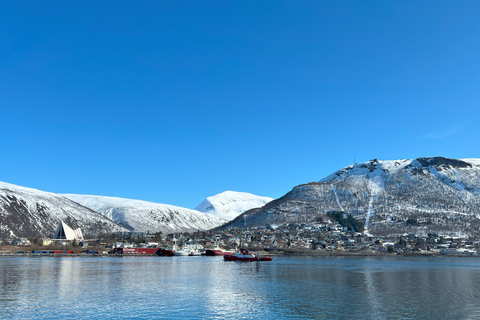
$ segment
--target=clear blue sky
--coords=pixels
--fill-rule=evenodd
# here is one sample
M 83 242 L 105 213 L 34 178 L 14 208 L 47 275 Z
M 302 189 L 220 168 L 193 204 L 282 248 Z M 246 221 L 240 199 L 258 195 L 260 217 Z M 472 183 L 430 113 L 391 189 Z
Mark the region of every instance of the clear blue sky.
M 139 199 L 193 208 L 205 198 L 226 190 L 240 191 L 278 198 L 299 184 L 316 181 L 347 165 L 376 158 L 386 160 L 427 156 L 442 156 L 454 158 L 479 157 L 480 81 L 480 1 L 225 1 L 142 1 L 138 2 L 50 1 L 0 1 L 0 134 L 1 138 L 0 181 L 60 193 L 94 194 Z

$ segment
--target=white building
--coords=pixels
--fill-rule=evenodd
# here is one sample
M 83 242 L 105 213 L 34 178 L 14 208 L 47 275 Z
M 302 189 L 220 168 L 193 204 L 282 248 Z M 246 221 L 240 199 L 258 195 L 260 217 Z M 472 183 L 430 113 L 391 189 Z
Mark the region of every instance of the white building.
M 82 232 L 80 228 L 78 228 L 74 230 L 62 221 L 61 221 L 52 239 L 78 240 L 84 240 Z

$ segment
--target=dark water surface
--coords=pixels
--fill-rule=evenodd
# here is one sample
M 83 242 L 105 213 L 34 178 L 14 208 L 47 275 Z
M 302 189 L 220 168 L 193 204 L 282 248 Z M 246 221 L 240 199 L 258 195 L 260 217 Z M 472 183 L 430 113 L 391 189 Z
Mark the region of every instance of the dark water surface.
M 476 258 L 338 257 L 275 257 L 273 262 L 262 262 L 258 268 L 256 263 L 225 262 L 219 257 L 0 257 L 0 319 L 7 319 L 480 319 L 480 258 Z

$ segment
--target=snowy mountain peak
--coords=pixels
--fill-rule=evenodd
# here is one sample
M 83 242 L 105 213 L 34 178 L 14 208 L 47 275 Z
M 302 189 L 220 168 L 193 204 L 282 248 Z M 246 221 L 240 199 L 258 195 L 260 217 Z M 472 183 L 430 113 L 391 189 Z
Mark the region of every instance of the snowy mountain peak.
M 318 182 L 331 182 L 337 180 L 344 180 L 347 178 L 351 179 L 355 176 L 362 176 L 370 179 L 374 179 L 377 177 L 394 175 L 403 171 L 407 171 L 415 174 L 439 169 L 440 170 L 452 170 L 464 168 L 471 168 L 480 165 L 480 159 L 466 159 L 462 160 L 456 159 L 452 159 L 441 157 L 422 157 L 416 159 L 386 160 L 383 161 L 375 159 L 362 163 L 358 163 L 345 167 L 322 179 Z
M 249 193 L 230 191 L 226 191 L 210 197 L 209 197 L 197 206 L 195 210 L 211 214 L 229 220 L 236 218 L 239 215 L 253 208 L 258 208 L 263 206 L 274 199 L 274 198 L 258 196 Z
M 412 160 L 391 160 L 383 161 L 375 159 L 367 162 L 359 163 L 354 164 L 343 168 L 328 176 L 318 182 L 330 182 L 338 179 L 342 180 L 347 177 L 356 176 L 366 176 L 370 177 L 382 175 L 385 173 L 393 173 L 397 171 L 406 167 L 412 163 Z
M 161 232 L 165 234 L 179 232 L 186 232 L 211 229 L 220 225 L 227 221 L 211 214 L 171 205 L 162 204 L 139 200 L 111 197 L 88 195 L 64 194 L 63 196 L 72 200 L 105 216 L 132 231 L 138 231 Z

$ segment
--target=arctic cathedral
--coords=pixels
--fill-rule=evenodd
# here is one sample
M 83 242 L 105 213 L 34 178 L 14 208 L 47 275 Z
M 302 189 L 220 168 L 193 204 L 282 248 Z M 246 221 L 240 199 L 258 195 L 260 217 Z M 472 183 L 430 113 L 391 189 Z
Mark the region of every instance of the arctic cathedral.
M 72 241 L 75 240 L 84 240 L 82 232 L 80 228 L 75 229 L 75 230 L 70 227 L 65 223 L 61 221 L 53 237 L 53 239 L 57 239 L 68 240 Z

